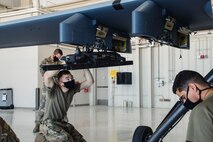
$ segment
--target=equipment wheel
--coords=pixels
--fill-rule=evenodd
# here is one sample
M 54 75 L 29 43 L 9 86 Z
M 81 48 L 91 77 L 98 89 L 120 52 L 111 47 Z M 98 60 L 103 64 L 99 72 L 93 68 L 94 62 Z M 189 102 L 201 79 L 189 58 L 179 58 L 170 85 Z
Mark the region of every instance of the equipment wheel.
M 153 133 L 152 129 L 150 127 L 146 126 L 138 126 L 135 131 L 133 135 L 133 137 L 132 142 L 147 142 L 149 138 Z
M 14 109 L 14 105 L 12 103 L 10 106 L 10 109 Z

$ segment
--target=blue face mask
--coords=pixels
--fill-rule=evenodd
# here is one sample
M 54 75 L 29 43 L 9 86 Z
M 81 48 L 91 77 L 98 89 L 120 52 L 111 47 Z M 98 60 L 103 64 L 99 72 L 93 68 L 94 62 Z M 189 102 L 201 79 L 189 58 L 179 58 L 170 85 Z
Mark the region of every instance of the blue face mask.
M 74 89 L 75 85 L 75 80 L 70 80 L 72 81 L 64 82 L 64 85 L 66 88 L 72 90 L 70 89 Z
M 185 107 L 192 110 L 194 107 L 203 101 L 201 98 L 201 95 L 202 91 L 207 90 L 212 88 L 213 87 L 208 87 L 204 89 L 200 90 L 196 85 L 196 88 L 199 92 L 199 100 L 197 102 L 193 102 L 188 99 L 189 86 L 187 89 L 187 98 L 184 104 Z

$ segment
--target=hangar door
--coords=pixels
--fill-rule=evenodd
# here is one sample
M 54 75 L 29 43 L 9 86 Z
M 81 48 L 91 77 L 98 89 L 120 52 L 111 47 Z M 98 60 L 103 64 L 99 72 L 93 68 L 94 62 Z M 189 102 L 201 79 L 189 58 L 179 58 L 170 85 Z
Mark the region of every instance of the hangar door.
M 96 73 L 97 76 L 96 77 L 97 80 L 95 81 L 97 82 L 96 85 L 96 100 L 97 98 L 96 103 L 98 105 L 108 105 L 108 68 L 97 68 L 96 71 L 97 75 Z

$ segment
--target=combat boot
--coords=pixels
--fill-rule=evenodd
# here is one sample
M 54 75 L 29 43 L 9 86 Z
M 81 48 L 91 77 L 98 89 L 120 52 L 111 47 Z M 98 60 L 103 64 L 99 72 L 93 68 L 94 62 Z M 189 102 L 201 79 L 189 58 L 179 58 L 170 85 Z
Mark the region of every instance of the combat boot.
M 40 126 L 40 124 L 36 124 L 33 130 L 33 133 L 35 133 L 39 132 Z

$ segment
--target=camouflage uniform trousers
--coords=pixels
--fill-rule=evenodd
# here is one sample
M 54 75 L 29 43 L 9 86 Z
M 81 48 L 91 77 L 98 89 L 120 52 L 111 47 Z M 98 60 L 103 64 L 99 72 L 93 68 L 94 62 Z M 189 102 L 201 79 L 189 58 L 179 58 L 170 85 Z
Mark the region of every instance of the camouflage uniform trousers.
M 44 120 L 43 133 L 44 136 L 48 142 L 86 142 L 86 141 L 80 133 L 76 130 L 72 124 L 65 122 L 56 121 L 46 120 L 45 122 Z
M 42 80 L 42 94 L 40 100 L 39 110 L 36 112 L 36 116 L 35 123 L 37 124 L 41 124 L 42 123 L 45 110 L 46 99 L 47 91 L 44 81 L 44 78 L 42 78 L 43 82 Z
M 0 142 L 20 142 L 20 140 L 19 140 L 14 132 L 6 122 L 0 117 Z
M 35 123 L 37 124 L 41 124 L 42 123 L 45 110 L 46 96 L 46 94 L 42 94 L 40 102 L 39 110 L 36 112 L 36 118 Z

